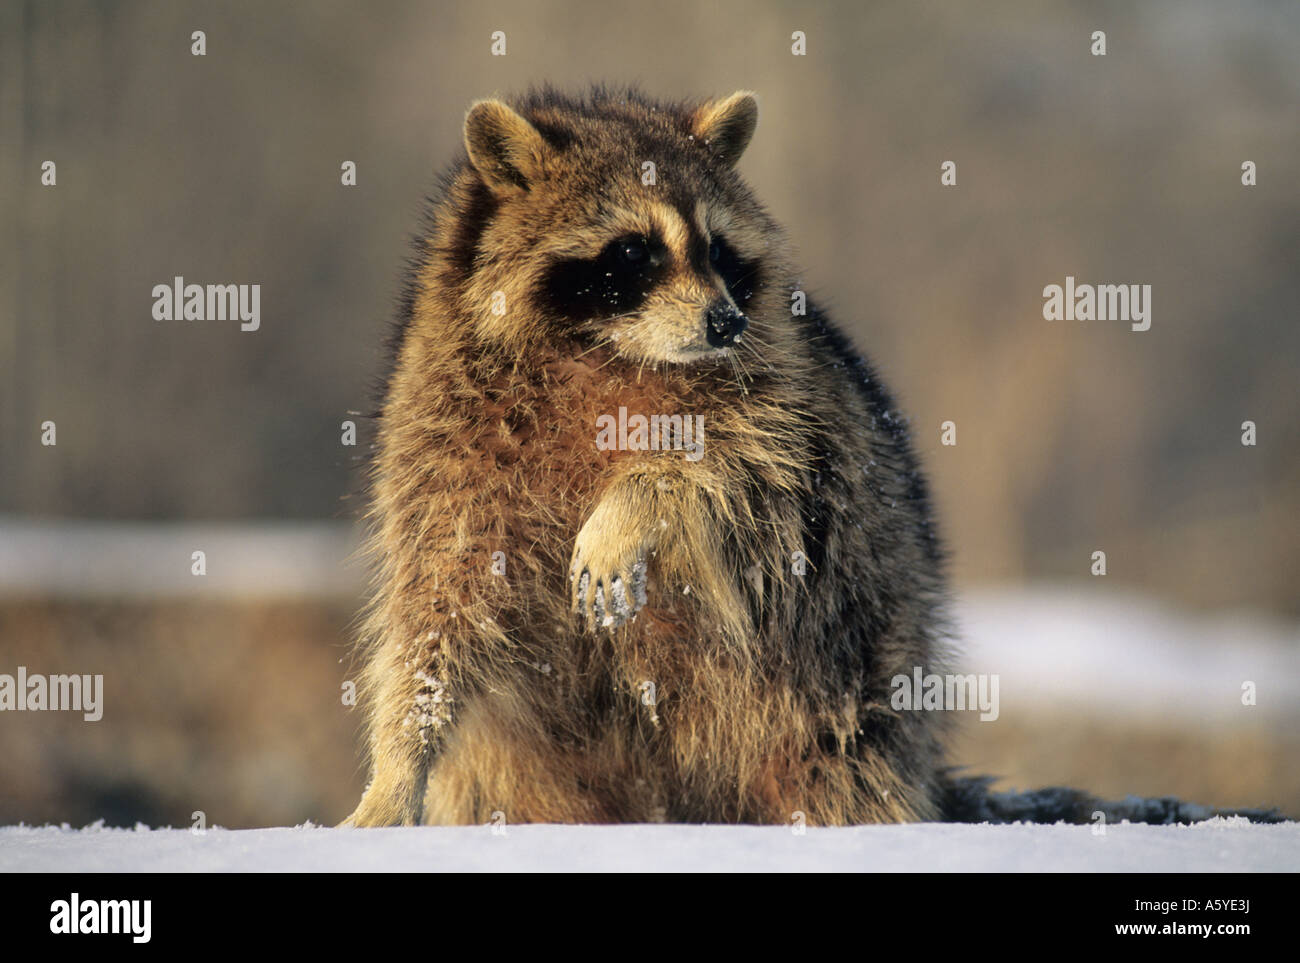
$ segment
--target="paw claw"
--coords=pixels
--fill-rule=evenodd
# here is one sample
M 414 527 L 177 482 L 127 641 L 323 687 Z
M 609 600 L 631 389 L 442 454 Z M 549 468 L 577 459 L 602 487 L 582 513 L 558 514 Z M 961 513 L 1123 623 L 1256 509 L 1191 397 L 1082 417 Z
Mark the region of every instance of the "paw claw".
M 603 502 L 581 528 L 575 541 L 569 572 L 573 611 L 578 614 L 589 631 L 605 628 L 612 630 L 634 618 L 637 612 L 647 604 L 647 557 L 653 546 L 652 542 L 624 524 L 609 502 Z
M 630 578 L 618 572 L 608 576 L 596 576 L 587 568 L 576 569 L 569 575 L 573 588 L 571 610 L 581 615 L 588 628 L 599 627 L 613 629 L 633 619 L 638 611 L 647 604 L 646 585 L 647 564 L 645 558 L 638 558 L 632 565 Z

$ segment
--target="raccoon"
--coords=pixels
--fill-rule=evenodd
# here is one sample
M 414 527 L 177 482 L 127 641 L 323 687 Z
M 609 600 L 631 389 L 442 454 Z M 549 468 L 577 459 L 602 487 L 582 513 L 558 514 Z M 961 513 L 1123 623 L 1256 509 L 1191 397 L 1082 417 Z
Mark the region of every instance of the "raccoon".
M 757 98 L 747 90 L 706 102 L 660 103 L 634 91 L 598 88 L 579 98 L 544 88 L 514 99 L 475 102 L 464 121 L 465 153 L 444 176 L 412 258 L 381 407 L 370 479 L 374 593 L 360 633 L 371 779 L 348 825 L 660 821 L 832 825 L 940 819 L 947 808 L 990 819 L 984 782 L 950 780 L 941 767 L 947 713 L 900 711 L 891 706 L 891 678 L 948 671 L 950 639 L 942 549 L 905 420 L 874 369 L 799 285 L 784 234 L 735 170 L 757 127 Z
M 632 91 L 596 90 L 578 99 L 545 88 L 518 99 L 477 101 L 464 119 L 465 156 L 446 174 L 413 257 L 382 407 L 371 479 L 375 591 L 363 631 L 371 779 L 349 825 L 484 823 L 500 812 L 510 822 L 678 821 L 839 824 L 929 819 L 938 815 L 942 714 L 892 711 L 890 678 L 945 669 L 947 634 L 941 552 L 905 423 L 876 373 L 799 287 L 783 233 L 734 169 L 757 127 L 757 99 L 748 91 L 701 103 L 659 103 Z M 598 424 L 621 414 L 632 429 L 617 445 L 597 445 Z M 703 427 L 696 458 L 676 447 L 678 420 Z

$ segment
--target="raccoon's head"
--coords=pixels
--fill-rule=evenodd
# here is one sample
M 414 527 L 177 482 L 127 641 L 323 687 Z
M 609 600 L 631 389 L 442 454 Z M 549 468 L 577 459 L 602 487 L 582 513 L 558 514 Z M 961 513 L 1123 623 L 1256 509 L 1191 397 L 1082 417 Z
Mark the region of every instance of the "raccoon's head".
M 467 113 L 464 130 L 472 187 L 463 189 L 467 201 L 474 200 L 482 220 L 460 297 L 484 339 L 521 348 L 541 336 L 607 346 L 617 355 L 639 363 L 715 363 L 760 340 L 774 306 L 763 299 L 779 231 L 732 169 L 754 134 L 758 115 L 756 97 L 744 91 L 704 104 L 660 105 L 631 94 L 596 93 L 578 102 L 545 90 L 509 105 L 498 99 L 476 102 Z

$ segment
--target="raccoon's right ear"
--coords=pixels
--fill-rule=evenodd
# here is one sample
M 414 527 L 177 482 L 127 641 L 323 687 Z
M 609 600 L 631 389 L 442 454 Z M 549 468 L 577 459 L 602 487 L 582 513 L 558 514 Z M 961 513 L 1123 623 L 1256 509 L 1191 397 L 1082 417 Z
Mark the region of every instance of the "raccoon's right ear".
M 473 103 L 466 116 L 464 135 L 470 162 L 494 193 L 503 194 L 518 190 L 528 190 L 530 185 L 542 172 L 546 145 L 541 135 L 531 123 L 500 100 L 488 99 Z

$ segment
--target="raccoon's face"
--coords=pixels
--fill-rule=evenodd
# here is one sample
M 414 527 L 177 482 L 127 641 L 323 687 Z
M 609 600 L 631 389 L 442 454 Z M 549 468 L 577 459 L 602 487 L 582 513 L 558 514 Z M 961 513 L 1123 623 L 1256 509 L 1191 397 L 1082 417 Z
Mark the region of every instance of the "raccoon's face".
M 520 341 L 519 325 L 610 347 L 617 355 L 639 363 L 705 363 L 724 360 L 755 335 L 754 320 L 764 279 L 764 261 L 774 228 L 731 170 L 753 134 L 758 110 L 754 96 L 742 92 L 687 112 L 654 114 L 637 104 L 605 105 L 610 114 L 596 117 L 534 110 L 532 122 L 498 100 L 479 102 L 466 117 L 466 141 L 471 164 L 495 198 L 495 215 L 483 234 L 471 302 L 492 293 L 507 309 L 479 313 L 480 333 L 504 341 Z
M 561 258 L 547 269 L 543 282 L 544 296 L 551 313 L 612 342 L 618 352 L 634 360 L 693 362 L 724 352 L 736 345 L 750 323 L 744 311 L 752 297 L 757 265 L 746 265 L 726 238 L 702 228 L 687 228 L 675 210 L 652 210 L 627 219 L 626 226 L 607 225 L 602 233 L 613 234 L 594 256 Z

